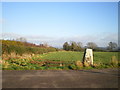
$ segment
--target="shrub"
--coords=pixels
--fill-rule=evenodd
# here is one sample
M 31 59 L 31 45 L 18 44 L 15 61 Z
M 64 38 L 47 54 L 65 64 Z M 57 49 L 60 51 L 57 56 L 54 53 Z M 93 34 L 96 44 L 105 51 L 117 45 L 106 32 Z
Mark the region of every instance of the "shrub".
M 27 45 L 22 42 L 16 41 L 2 40 L 2 54 L 11 54 L 13 52 L 17 54 L 22 55 L 26 53 L 31 54 L 41 54 L 51 52 L 58 50 L 52 47 L 40 47 Z

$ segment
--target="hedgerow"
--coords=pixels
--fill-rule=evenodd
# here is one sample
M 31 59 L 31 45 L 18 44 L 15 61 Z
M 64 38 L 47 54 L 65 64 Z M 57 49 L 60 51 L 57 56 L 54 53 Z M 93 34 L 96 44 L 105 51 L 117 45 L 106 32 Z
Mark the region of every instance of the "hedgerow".
M 17 54 L 15 55 L 22 55 L 26 53 L 29 54 L 41 54 L 55 51 L 58 49 L 51 47 L 43 47 L 31 46 L 24 44 L 24 42 L 17 41 L 3 40 L 2 41 L 2 54 L 10 54 L 14 52 L 15 53 Z

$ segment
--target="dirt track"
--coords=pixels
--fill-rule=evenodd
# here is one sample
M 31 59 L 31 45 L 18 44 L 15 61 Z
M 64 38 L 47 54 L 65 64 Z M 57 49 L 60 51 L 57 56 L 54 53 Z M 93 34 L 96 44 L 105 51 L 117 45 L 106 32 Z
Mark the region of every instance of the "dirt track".
M 93 69 L 95 70 L 76 70 L 78 71 L 68 70 L 69 71 L 65 70 L 24 70 L 18 71 L 6 70 L 2 71 L 2 87 L 5 88 L 118 88 L 118 70 L 116 69 L 105 69 L 97 70 Z

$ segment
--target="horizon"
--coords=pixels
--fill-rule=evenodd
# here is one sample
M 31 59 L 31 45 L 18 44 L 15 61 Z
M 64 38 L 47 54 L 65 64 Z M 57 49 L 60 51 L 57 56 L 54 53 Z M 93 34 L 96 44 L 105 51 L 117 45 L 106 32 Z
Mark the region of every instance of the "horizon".
M 109 42 L 114 42 L 118 43 L 118 21 L 117 23 L 118 17 L 118 3 L 116 2 L 44 2 L 46 3 L 40 2 L 39 3 L 33 2 L 7 2 L 3 2 L 2 5 L 2 16 L 3 28 L 2 39 L 15 39 L 20 37 L 24 37 L 26 38 L 28 42 L 35 43 L 35 44 L 48 43 L 48 45 L 56 47 L 62 47 L 63 43 L 67 41 L 68 43 L 69 41 L 82 42 L 84 46 L 88 42 L 95 42 L 99 47 L 103 47 L 107 46 Z

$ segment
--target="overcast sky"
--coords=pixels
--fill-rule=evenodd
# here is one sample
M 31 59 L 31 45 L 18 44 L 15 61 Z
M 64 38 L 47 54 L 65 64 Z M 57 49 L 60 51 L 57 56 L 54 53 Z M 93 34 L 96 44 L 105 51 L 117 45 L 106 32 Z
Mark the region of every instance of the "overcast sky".
M 65 41 L 72 41 L 81 42 L 85 45 L 88 42 L 94 42 L 99 46 L 106 46 L 108 42 L 113 41 L 113 42 L 117 42 L 118 38 L 118 3 L 116 2 L 49 2 L 51 3 L 45 2 L 47 3 L 39 2 L 11 2 L 2 3 L 2 17 L 1 21 L 3 22 L 3 38 L 14 38 L 14 39 L 22 36 L 23 37 L 27 38 L 28 41 L 34 43 L 38 44 L 46 42 L 50 45 L 59 47 L 62 46 Z

